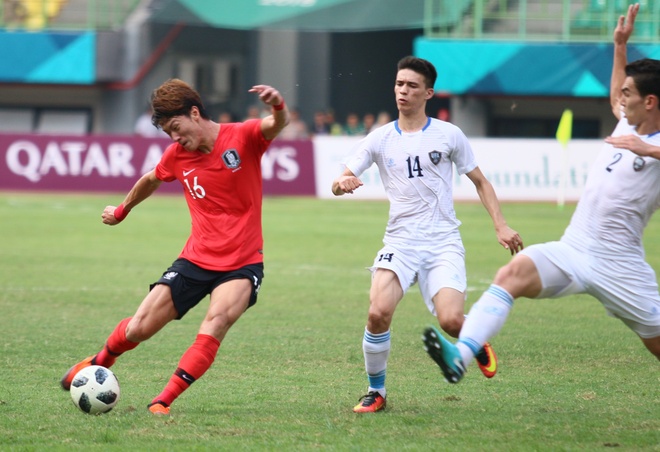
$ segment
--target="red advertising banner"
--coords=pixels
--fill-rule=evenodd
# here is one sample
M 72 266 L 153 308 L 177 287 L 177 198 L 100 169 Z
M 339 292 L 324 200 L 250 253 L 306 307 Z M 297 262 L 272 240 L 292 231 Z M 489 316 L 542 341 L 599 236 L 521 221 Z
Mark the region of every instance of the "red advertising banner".
M 156 139 L 128 136 L 103 135 L 87 136 L 43 135 L 24 135 L 0 134 L 0 190 L 106 192 L 127 192 L 141 175 L 155 167 L 165 149 L 171 142 L 167 139 Z M 263 187 L 264 195 L 315 195 L 313 144 L 311 140 L 299 141 L 275 140 L 262 159 Z M 182 188 L 178 182 L 160 185 L 159 192 L 178 193 Z
M 274 140 L 261 161 L 264 195 L 301 195 L 316 196 L 316 189 L 314 163 L 313 140 L 298 140 L 294 141 L 280 140 Z

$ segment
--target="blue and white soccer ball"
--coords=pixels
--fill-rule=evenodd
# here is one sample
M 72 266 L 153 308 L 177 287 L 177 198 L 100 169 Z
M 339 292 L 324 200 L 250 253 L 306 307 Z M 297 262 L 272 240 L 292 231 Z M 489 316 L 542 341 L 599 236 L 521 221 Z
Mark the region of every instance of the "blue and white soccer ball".
M 70 389 L 70 393 L 74 404 L 85 413 L 92 414 L 101 414 L 109 412 L 118 402 L 120 395 L 120 389 L 118 381 L 113 372 L 106 368 L 101 366 L 94 365 L 83 368 L 74 376 Z

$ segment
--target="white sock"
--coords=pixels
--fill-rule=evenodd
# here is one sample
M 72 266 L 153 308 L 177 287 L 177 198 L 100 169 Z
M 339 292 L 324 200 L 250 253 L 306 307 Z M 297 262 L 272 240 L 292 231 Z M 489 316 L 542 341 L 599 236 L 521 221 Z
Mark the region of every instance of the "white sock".
M 459 339 L 456 345 L 466 366 L 473 360 L 475 356 L 487 341 L 498 333 L 503 326 L 513 304 L 514 299 L 507 291 L 496 285 L 492 284 L 482 295 L 478 301 L 472 306 L 459 334 Z
M 391 345 L 390 334 L 389 330 L 384 333 L 376 334 L 371 333 L 365 328 L 363 339 L 363 350 L 366 370 L 369 382 L 369 387 L 368 391 L 378 391 L 384 398 L 386 395 L 385 382 L 387 363 Z

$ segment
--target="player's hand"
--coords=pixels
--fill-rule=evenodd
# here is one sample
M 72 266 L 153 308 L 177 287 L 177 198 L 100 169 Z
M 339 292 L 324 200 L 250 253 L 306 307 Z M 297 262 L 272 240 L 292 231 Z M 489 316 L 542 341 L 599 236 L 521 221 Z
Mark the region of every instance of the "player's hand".
M 632 134 L 613 137 L 612 135 L 605 138 L 605 142 L 619 149 L 626 149 L 640 156 L 650 156 L 652 152 L 650 152 L 653 147 L 644 142 L 640 137 Z
M 111 225 L 115 225 L 119 223 L 119 222 L 116 218 L 115 219 L 114 212 L 116 208 L 115 206 L 106 206 L 101 216 L 102 217 L 102 221 L 104 224 Z
M 510 250 L 512 256 L 513 255 L 524 249 L 524 245 L 522 239 L 518 233 L 514 230 L 507 226 L 497 231 L 498 242 L 506 249 Z
M 284 100 L 282 96 L 277 89 L 267 85 L 255 85 L 248 91 L 252 93 L 257 93 L 261 101 L 270 106 L 276 105 L 280 105 Z
M 630 37 L 633 31 L 634 27 L 634 22 L 640 7 L 639 3 L 637 3 L 629 6 L 626 16 L 621 15 L 618 20 L 617 25 L 614 31 L 614 44 L 620 44 L 625 45 Z
M 363 185 L 362 181 L 358 177 L 354 176 L 341 176 L 337 179 L 336 184 L 338 188 L 343 193 L 334 193 L 337 194 L 344 194 L 346 193 L 351 194 L 358 188 Z

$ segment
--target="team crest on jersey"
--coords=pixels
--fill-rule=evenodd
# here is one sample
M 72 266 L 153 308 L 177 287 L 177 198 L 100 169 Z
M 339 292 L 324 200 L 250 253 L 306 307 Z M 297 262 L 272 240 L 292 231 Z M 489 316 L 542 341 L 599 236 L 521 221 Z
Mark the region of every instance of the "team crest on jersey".
M 441 160 L 442 155 L 440 151 L 435 150 L 428 153 L 431 161 L 434 165 L 437 165 Z
M 222 158 L 225 164 L 228 168 L 233 169 L 238 168 L 241 162 L 240 158 L 236 149 L 228 149 L 222 154 Z
M 641 157 L 638 156 L 634 159 L 633 164 L 633 170 L 637 172 L 642 170 L 645 165 L 645 160 Z

